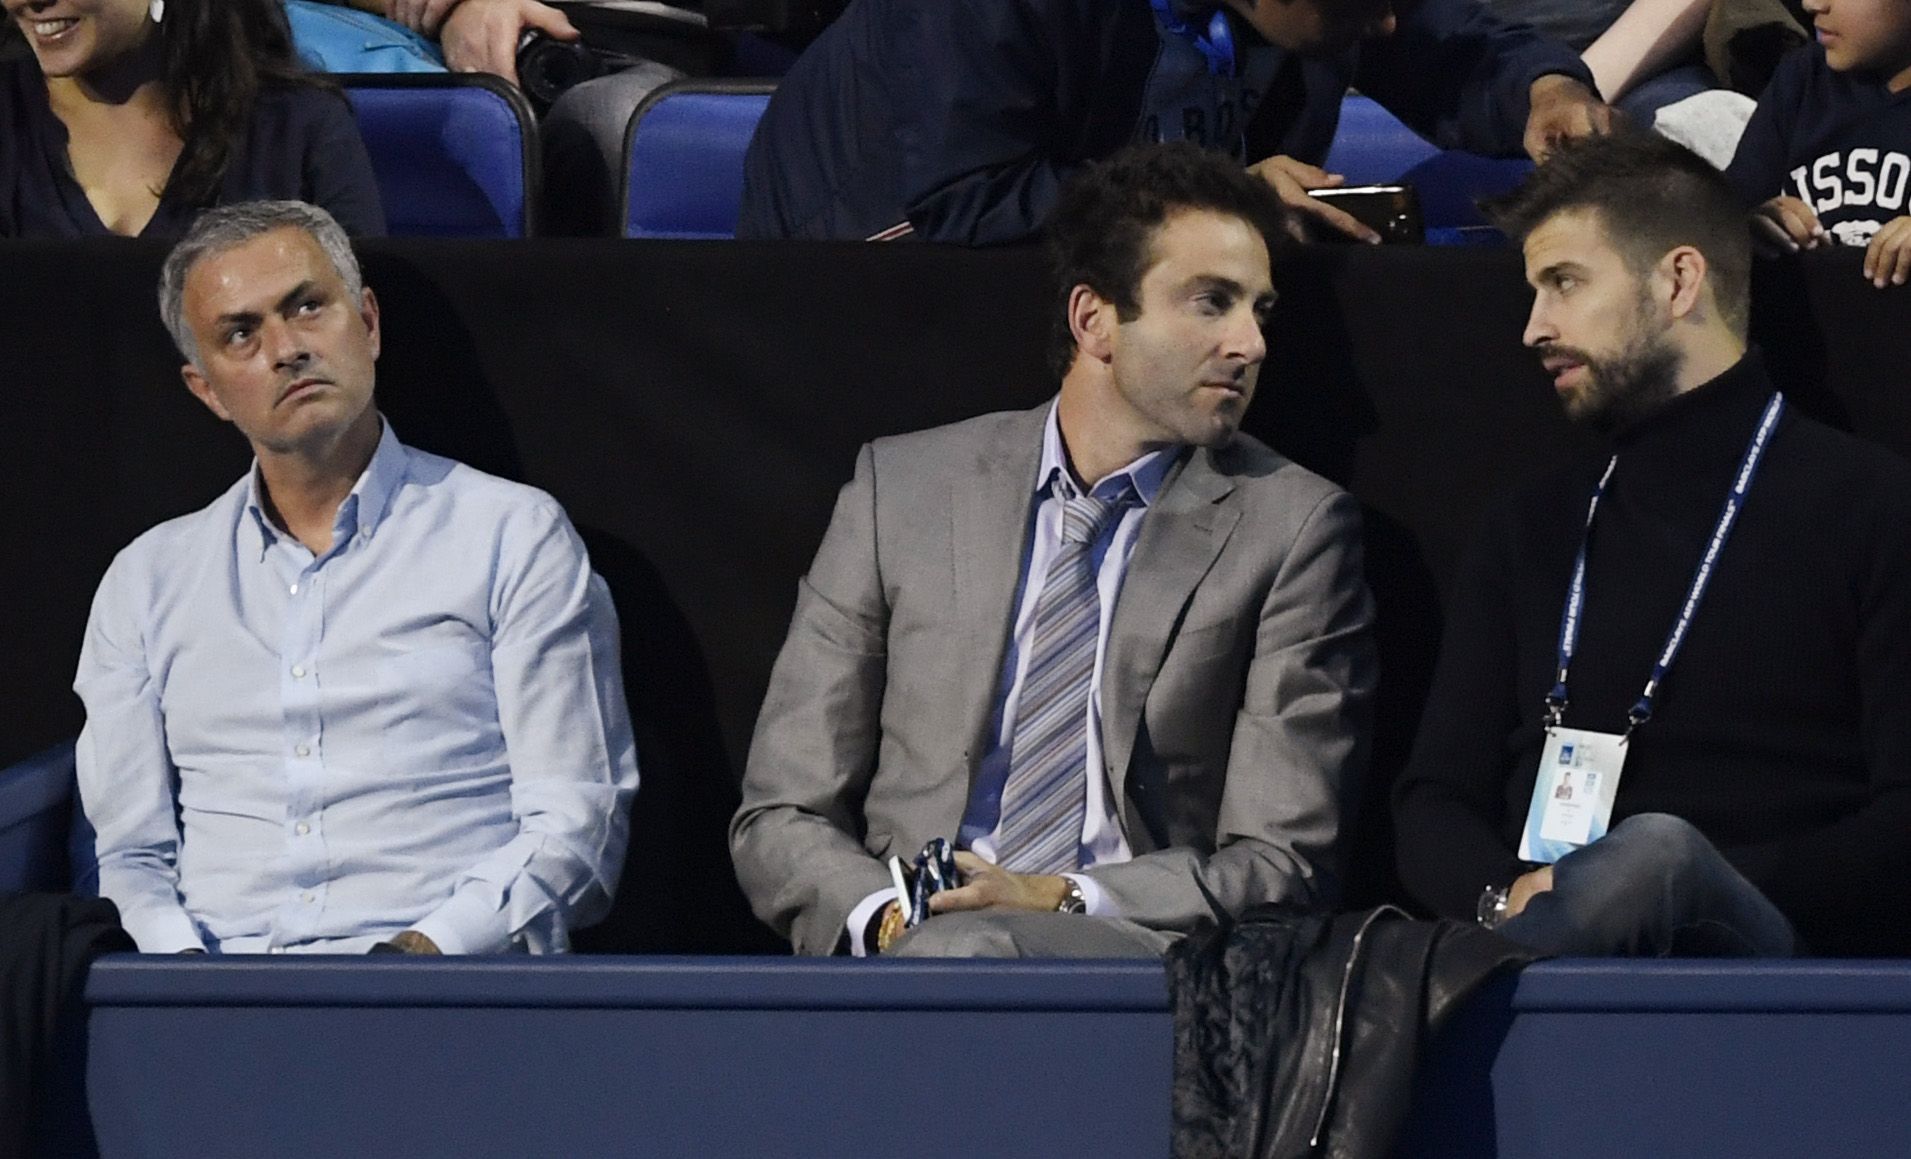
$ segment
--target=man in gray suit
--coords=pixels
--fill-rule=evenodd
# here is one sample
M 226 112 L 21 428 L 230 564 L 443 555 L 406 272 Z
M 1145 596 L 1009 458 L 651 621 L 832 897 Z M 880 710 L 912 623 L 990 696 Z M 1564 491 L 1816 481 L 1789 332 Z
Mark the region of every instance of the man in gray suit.
M 1261 901 L 1320 907 L 1333 903 L 1342 809 L 1362 764 L 1375 670 L 1354 500 L 1237 431 L 1266 352 L 1262 328 L 1273 301 L 1268 245 L 1285 233 L 1285 213 L 1264 183 L 1191 145 L 1133 147 L 1087 173 L 1068 190 L 1050 228 L 1061 302 L 1055 355 L 1063 383 L 1056 399 L 1030 412 L 999 414 L 865 445 L 807 577 L 757 725 L 731 841 L 738 876 L 758 915 L 808 954 L 890 952 L 920 955 L 1136 956 L 1157 954 L 1219 905 L 1234 913 Z M 942 836 L 957 844 L 963 885 L 936 895 L 929 920 L 904 933 L 886 861 Z

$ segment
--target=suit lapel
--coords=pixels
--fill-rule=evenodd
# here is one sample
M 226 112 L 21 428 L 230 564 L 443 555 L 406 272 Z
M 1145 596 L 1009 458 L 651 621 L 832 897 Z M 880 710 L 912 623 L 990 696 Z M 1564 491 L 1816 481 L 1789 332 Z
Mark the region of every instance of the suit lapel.
M 1237 506 L 1221 502 L 1235 489 L 1231 479 L 1213 468 L 1211 451 L 1196 448 L 1147 512 L 1121 586 L 1104 664 L 1102 686 L 1102 741 L 1114 800 L 1121 803 L 1143 708 L 1186 604 L 1224 546 L 1241 515 Z
M 1051 404 L 1046 403 L 992 429 L 999 436 L 977 450 L 974 470 L 954 482 L 951 510 L 956 620 L 965 643 L 961 660 L 963 700 L 954 719 L 968 730 L 965 739 L 971 780 L 977 766 L 1007 644 L 1016 588 L 1030 527 L 1029 513 L 1041 454 L 1044 424 Z

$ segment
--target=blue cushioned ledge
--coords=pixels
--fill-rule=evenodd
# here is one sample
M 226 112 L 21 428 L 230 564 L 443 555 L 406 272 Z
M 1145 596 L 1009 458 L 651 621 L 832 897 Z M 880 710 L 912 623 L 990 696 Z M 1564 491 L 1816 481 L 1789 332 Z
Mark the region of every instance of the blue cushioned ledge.
M 433 961 L 355 957 L 251 957 L 180 962 L 167 958 L 115 954 L 95 965 L 85 993 L 90 1004 L 122 1006 L 242 1006 L 246 1005 L 700 1009 L 797 1009 L 1167 1011 L 1168 1001 L 1164 971 L 1152 962 L 1067 962 L 871 961 L 734 958 L 474 958 Z M 1724 1012 L 1911 1013 L 1911 962 L 1830 961 L 1740 962 L 1561 960 L 1536 964 L 1521 975 L 1511 1005 L 1519 1012 Z
M 279 1006 L 699 1009 L 1060 1011 L 1166 1013 L 1168 1002 L 1163 969 L 1154 962 L 1076 962 L 876 961 L 725 958 L 480 958 L 429 960 L 390 958 L 286 956 L 181 961 L 168 957 L 112 955 L 94 964 L 84 995 L 91 1006 Z
M 1523 972 L 1513 998 L 1513 1009 L 1522 1012 L 1722 1012 L 1911 1013 L 1911 961 L 1794 960 L 1790 961 L 1613 960 L 1571 959 L 1538 963 Z

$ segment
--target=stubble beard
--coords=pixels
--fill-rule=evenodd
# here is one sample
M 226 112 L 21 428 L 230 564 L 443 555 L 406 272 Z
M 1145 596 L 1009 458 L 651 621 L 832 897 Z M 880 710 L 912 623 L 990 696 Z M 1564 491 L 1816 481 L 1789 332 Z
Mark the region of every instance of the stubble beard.
M 1653 415 L 1679 393 L 1677 381 L 1685 357 L 1669 337 L 1669 328 L 1659 320 L 1650 301 L 1642 297 L 1636 327 L 1626 345 L 1616 354 L 1601 359 L 1572 347 L 1551 346 L 1540 349 L 1542 357 L 1561 354 L 1581 362 L 1586 370 L 1587 385 L 1562 400 L 1569 419 L 1608 437 L 1629 429 Z

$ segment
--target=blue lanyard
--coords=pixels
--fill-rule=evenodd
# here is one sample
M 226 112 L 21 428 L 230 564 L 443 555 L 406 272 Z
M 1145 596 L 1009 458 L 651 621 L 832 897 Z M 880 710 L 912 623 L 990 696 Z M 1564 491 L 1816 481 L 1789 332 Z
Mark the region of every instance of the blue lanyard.
M 1785 404 L 1783 393 L 1774 395 L 1742 457 L 1731 490 L 1726 499 L 1707 550 L 1691 582 L 1678 619 L 1668 637 L 1641 696 L 1629 711 L 1627 735 L 1652 717 L 1654 699 L 1687 634 Z M 1593 521 L 1618 459 L 1616 454 L 1609 462 L 1593 492 L 1563 614 L 1558 645 L 1555 683 L 1546 698 L 1547 728 L 1559 726 L 1568 703 L 1567 683 L 1570 666 L 1577 644 L 1584 608 L 1588 544 Z
M 1220 76 L 1232 76 L 1235 71 L 1236 54 L 1231 27 L 1223 7 L 1217 7 L 1209 19 L 1205 36 L 1197 32 L 1173 11 L 1172 0 L 1152 0 L 1152 6 L 1161 24 L 1170 32 L 1190 39 L 1207 61 L 1211 73 Z

